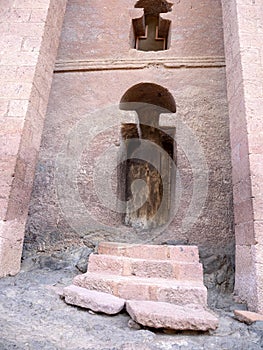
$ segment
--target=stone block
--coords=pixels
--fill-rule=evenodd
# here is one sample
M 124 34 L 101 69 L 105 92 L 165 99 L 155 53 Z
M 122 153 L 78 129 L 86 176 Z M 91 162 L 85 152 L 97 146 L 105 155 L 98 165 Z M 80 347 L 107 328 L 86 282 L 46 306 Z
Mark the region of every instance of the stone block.
M 18 152 L 19 147 L 21 138 L 20 139 L 21 135 L 18 131 L 16 134 L 8 135 L 4 136 L 0 136 L 0 156 L 3 160 L 4 159 L 8 157 L 12 157 L 15 156 Z
M 254 222 L 255 238 L 256 242 L 262 245 L 263 245 L 263 222 L 261 221 L 256 221 Z
M 261 154 L 262 156 L 263 150 L 262 142 L 263 134 L 263 129 L 262 131 L 258 131 L 257 135 L 256 133 L 248 134 L 249 149 L 249 153 L 252 154 Z
M 0 220 L 4 220 L 6 215 L 8 203 L 7 198 L 0 198 Z M 0 189 L 2 192 L 1 186 Z M 4 197 L 6 196 L 1 196 Z
M 237 204 L 237 203 L 235 204 L 234 209 L 235 224 L 239 224 L 245 222 L 249 222 L 253 221 L 253 214 L 252 199 L 249 199 L 242 202 Z
M 16 69 L 16 80 L 20 82 L 23 82 L 32 83 L 33 81 L 34 76 L 35 72 L 35 66 L 21 66 Z
M 95 290 L 111 294 L 124 299 L 145 300 L 161 301 L 184 305 L 190 303 L 195 303 L 203 305 L 206 305 L 207 299 L 207 291 L 203 284 L 196 281 L 182 281 L 170 280 L 159 278 L 145 278 L 132 276 L 121 276 L 98 273 L 87 272 L 87 273 L 75 277 L 73 283 L 75 285 L 92 290 Z
M 117 274 L 125 276 L 130 276 L 145 277 L 149 278 L 153 277 L 160 278 L 171 278 L 179 280 L 197 280 L 202 281 L 203 275 L 202 265 L 199 263 L 185 263 L 184 261 L 178 262 L 170 259 L 168 260 L 138 259 L 100 254 L 91 254 L 89 258 L 88 269 L 89 272 L 97 272 L 102 273 Z
M 10 9 L 5 15 L 5 21 L 9 23 L 26 22 L 29 20 L 30 16 L 30 9 Z
M 126 301 L 113 295 L 83 288 L 73 285 L 71 285 L 63 289 L 63 294 L 66 303 L 78 306 L 89 309 L 95 312 L 100 312 L 112 315 L 119 313 L 123 309 Z
M 254 220 L 261 221 L 263 220 L 263 193 L 260 193 L 262 189 L 262 185 L 261 185 L 257 187 L 259 188 L 259 190 L 258 194 L 252 199 L 253 203 L 253 205 L 254 213 L 253 211 L 254 216 Z
M 235 261 L 236 265 L 235 274 L 235 291 L 238 296 L 244 301 L 248 301 L 248 307 L 255 309 L 256 299 L 256 295 L 257 291 L 256 286 L 255 264 L 254 264 L 251 246 L 244 246 L 236 245 L 236 252 Z
M 37 23 L 28 22 L 24 23 L 20 22 L 21 23 L 16 23 L 16 25 L 14 26 L 10 26 L 11 34 L 19 36 L 23 38 L 24 37 L 36 36 L 41 37 L 42 33 L 43 34 L 45 22 Z
M 248 324 L 252 324 L 254 322 L 259 321 L 263 321 L 263 314 L 261 314 L 249 311 L 243 310 L 234 310 L 234 314 L 236 318 L 240 321 Z
M 100 242 L 98 249 L 99 254 L 122 256 L 145 259 L 153 259 L 160 260 L 171 259 L 176 261 L 195 262 L 199 262 L 198 248 L 195 246 L 177 246 L 155 245 L 131 244 L 108 242 Z
M 254 231 L 254 223 L 253 221 L 249 221 L 249 222 L 240 223 L 235 226 L 235 230 L 236 244 L 241 246 L 244 245 L 252 245 L 256 243 L 256 241 Z
M 1 118 L 7 115 L 8 111 L 9 101 L 4 99 L 0 99 L 0 118 Z M 1 71 L 0 69 L 0 73 L 1 75 Z
M 191 330 L 202 331 L 215 330 L 218 326 L 218 318 L 213 314 L 200 306 L 192 305 L 186 305 L 182 306 L 176 305 L 172 305 L 168 303 L 148 301 L 129 301 L 126 302 L 126 309 L 127 311 L 134 321 L 142 325 L 155 328 L 164 328 L 178 330 Z
M 37 9 L 32 9 L 31 15 L 29 21 L 33 23 L 40 23 L 45 22 L 47 14 L 47 9 L 45 8 L 41 9 L 39 8 L 35 8 Z
M 39 52 L 41 43 L 41 37 L 26 37 L 23 41 L 21 51 L 30 52 L 35 52 L 35 51 Z
M 0 278 L 9 275 L 14 275 L 18 273 L 20 268 L 23 242 L 24 228 L 24 224 L 23 220 L 13 220 L 9 221 L 0 221 Z
M 28 100 L 11 100 L 9 105 L 8 116 L 23 117 L 25 117 L 28 106 Z
M 36 52 L 21 52 L 11 51 L 7 53 L 6 53 L 1 60 L 1 63 L 5 65 L 17 66 L 17 62 L 20 62 L 20 65 L 23 66 L 32 66 L 36 65 L 38 58 L 38 53 Z
M 235 184 L 234 183 L 233 190 L 234 204 L 238 204 L 247 200 L 251 199 L 252 194 L 251 187 L 251 182 L 250 175 L 249 177 L 241 179 L 241 181 Z
M 44 0 L 15 0 L 13 6 L 14 8 L 19 9 L 19 8 L 26 9 L 31 9 L 35 8 L 40 9 L 47 9 L 50 4 L 50 1 Z

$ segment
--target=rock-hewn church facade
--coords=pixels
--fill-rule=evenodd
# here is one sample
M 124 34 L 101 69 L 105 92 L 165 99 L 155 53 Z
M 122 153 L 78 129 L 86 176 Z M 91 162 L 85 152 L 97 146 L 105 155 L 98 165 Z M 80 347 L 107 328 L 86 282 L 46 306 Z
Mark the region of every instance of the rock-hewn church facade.
M 203 0 L 199 1 L 133 0 L 102 1 L 98 0 L 6 0 L 0 7 L 1 24 L 3 36 L 0 58 L 1 81 L 0 102 L 1 123 L 0 134 L 0 277 L 19 273 L 22 250 L 49 251 L 61 249 L 73 245 L 95 245 L 102 240 L 121 242 L 162 244 L 167 243 L 194 244 L 205 250 L 219 252 L 228 259 L 235 258 L 235 293 L 253 310 L 263 312 L 263 47 L 263 9 L 261 0 Z M 224 283 L 230 283 L 230 275 L 224 274 Z

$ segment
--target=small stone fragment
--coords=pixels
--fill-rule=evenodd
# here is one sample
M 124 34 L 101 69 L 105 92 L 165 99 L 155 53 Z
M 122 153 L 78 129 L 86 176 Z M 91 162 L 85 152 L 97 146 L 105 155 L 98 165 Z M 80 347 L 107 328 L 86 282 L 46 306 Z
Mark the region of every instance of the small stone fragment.
M 73 285 L 64 288 L 63 293 L 66 303 L 78 306 L 89 309 L 95 312 L 101 312 L 106 314 L 110 314 L 110 315 L 119 313 L 123 309 L 126 301 L 110 294 L 96 291 L 92 291 L 84 288 Z
M 242 310 L 234 310 L 234 314 L 236 319 L 247 324 L 251 324 L 254 322 L 259 321 L 263 321 L 263 314 L 261 314 L 253 312 Z

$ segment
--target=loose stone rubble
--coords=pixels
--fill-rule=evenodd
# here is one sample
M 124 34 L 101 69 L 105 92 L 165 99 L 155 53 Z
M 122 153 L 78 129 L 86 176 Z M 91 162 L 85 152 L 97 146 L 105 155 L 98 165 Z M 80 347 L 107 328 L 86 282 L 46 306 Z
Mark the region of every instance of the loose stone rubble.
M 65 302 L 88 308 L 94 311 L 99 310 L 106 313 L 117 313 L 108 311 L 106 304 L 111 302 L 110 297 L 116 296 L 119 309 L 126 299 L 126 309 L 134 321 L 144 326 L 180 330 L 197 330 L 201 331 L 214 330 L 218 327 L 218 320 L 216 316 L 210 313 L 207 307 L 207 290 L 203 283 L 203 273 L 202 266 L 199 261 L 198 248 L 194 246 L 145 245 L 101 242 L 98 247 L 98 254 L 89 255 L 88 271 L 84 274 L 76 276 L 73 281 L 74 285 L 79 287 L 70 286 L 64 290 Z M 102 306 L 98 305 L 101 300 Z M 100 299 L 105 294 L 105 298 Z

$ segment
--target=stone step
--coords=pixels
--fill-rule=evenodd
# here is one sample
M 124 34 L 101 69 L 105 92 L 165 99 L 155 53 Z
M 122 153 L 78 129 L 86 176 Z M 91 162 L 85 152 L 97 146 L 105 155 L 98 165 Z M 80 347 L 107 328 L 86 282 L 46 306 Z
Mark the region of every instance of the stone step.
M 132 276 L 122 276 L 99 273 L 93 273 L 88 271 L 86 274 L 76 276 L 73 281 L 73 284 L 78 286 L 92 290 L 96 290 L 101 292 L 108 293 L 127 300 L 146 300 L 159 301 L 183 305 L 191 303 L 196 304 L 206 305 L 207 301 L 207 290 L 201 281 L 179 281 L 170 279 L 158 278 L 147 278 Z
M 171 259 L 176 261 L 191 262 L 199 262 L 199 255 L 197 246 L 179 246 L 157 245 L 131 244 L 110 242 L 100 242 L 98 248 L 98 252 L 99 254 L 120 256 L 124 256 L 132 258 L 163 260 Z
M 123 309 L 126 301 L 122 299 L 110 294 L 87 289 L 75 285 L 71 285 L 64 288 L 62 295 L 65 299 L 65 302 L 69 304 L 78 306 L 89 309 L 96 312 L 101 312 L 112 315 L 119 313 Z
M 218 326 L 218 318 L 213 314 L 200 306 L 192 305 L 173 305 L 165 302 L 141 301 L 129 300 L 131 301 L 126 301 L 126 309 L 132 319 L 141 325 L 156 328 L 165 328 L 177 330 L 189 330 L 202 331 L 215 330 Z
M 162 278 L 182 280 L 194 280 L 203 281 L 203 273 L 202 264 L 195 262 L 192 263 L 188 262 L 178 262 L 170 259 L 164 260 L 159 260 L 132 258 L 124 256 L 118 256 L 99 254 L 92 254 L 89 256 L 88 271 L 91 272 L 105 273 L 126 276 L 130 276 L 145 277 L 149 278 L 153 277 L 158 278 Z

